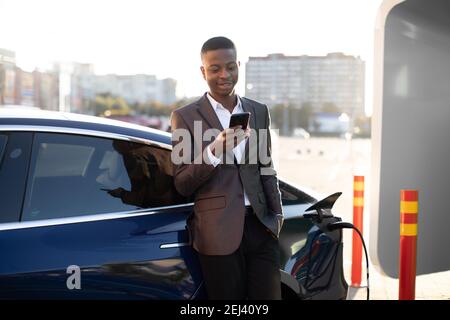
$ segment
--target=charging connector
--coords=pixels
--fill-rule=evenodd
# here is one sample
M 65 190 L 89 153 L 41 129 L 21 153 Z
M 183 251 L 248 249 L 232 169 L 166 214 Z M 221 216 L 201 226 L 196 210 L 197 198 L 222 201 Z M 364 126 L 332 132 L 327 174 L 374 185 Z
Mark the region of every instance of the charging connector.
M 329 223 L 326 228 L 330 231 L 332 231 L 340 229 L 354 229 L 358 234 L 362 242 L 365 254 L 366 262 L 366 266 L 367 286 L 367 299 L 368 301 L 370 296 L 369 289 L 369 263 L 367 251 L 365 243 L 362 234 L 358 228 L 357 228 L 352 224 L 347 222 L 343 222 L 339 221 L 340 222 Z

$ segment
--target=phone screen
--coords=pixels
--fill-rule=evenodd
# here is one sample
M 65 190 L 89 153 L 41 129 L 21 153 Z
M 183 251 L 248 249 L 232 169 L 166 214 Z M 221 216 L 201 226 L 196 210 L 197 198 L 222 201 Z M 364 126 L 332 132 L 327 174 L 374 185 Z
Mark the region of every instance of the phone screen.
M 243 130 L 247 129 L 249 121 L 250 116 L 250 112 L 243 112 L 245 113 L 240 113 L 232 114 L 230 120 L 229 126 L 230 128 L 236 126 L 241 126 Z

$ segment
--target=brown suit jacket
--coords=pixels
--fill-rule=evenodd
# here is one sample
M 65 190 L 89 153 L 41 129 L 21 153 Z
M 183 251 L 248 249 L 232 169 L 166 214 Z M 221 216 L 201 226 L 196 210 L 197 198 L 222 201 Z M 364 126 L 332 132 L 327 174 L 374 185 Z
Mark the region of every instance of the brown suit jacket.
M 281 198 L 276 173 L 271 162 L 266 164 L 260 163 L 258 155 L 258 163 L 248 164 L 249 152 L 249 141 L 247 141 L 245 156 L 241 162 L 247 161 L 239 165 L 233 164 L 220 164 L 215 167 L 207 161 L 202 161 L 198 165 L 199 158 L 206 159 L 201 152 L 206 152 L 206 147 L 213 141 L 214 137 L 209 141 L 199 141 L 197 151 L 194 142 L 194 121 L 201 121 L 203 134 L 207 129 L 214 128 L 222 131 L 223 129 L 215 112 L 205 94 L 198 101 L 174 111 L 171 117 L 171 124 L 172 132 L 177 129 L 187 129 L 190 133 L 191 163 L 174 164 L 174 179 L 175 187 L 181 195 L 194 197 L 194 214 L 188 223 L 194 247 L 198 252 L 208 255 L 227 255 L 232 253 L 239 247 L 243 234 L 245 214 L 244 194 L 243 187 L 245 187 L 246 193 L 257 216 L 272 234 L 278 237 L 283 221 Z M 268 129 L 270 125 L 270 116 L 267 106 L 246 98 L 241 98 L 243 110 L 251 112 L 250 123 L 250 129 Z M 266 137 L 266 154 L 271 155 L 270 132 Z M 271 171 L 272 175 L 261 175 L 261 168 Z M 261 145 L 263 137 L 257 134 L 258 145 Z M 174 149 L 182 140 L 172 142 Z

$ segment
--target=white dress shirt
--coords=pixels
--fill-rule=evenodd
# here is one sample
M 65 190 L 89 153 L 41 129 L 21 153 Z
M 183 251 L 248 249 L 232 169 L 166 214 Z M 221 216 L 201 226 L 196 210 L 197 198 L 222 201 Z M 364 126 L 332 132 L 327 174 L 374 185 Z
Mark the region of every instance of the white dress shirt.
M 237 103 L 231 114 L 223 105 L 218 102 L 207 92 L 207 97 L 221 124 L 224 130 L 225 129 L 229 128 L 229 124 L 230 120 L 232 114 L 245 112 L 243 111 L 241 100 L 239 96 L 237 96 Z M 245 152 L 245 147 L 247 139 L 242 140 L 233 150 L 234 156 L 239 164 Z M 208 157 L 211 163 L 215 167 L 221 163 L 221 159 L 214 156 L 209 147 L 208 146 L 207 151 Z M 246 207 L 251 205 L 245 190 L 244 189 L 244 200 Z

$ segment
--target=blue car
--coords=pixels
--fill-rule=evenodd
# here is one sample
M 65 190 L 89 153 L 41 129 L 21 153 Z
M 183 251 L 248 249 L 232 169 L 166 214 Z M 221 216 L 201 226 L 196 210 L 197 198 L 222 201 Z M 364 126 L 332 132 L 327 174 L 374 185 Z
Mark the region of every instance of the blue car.
M 37 110 L 22 110 L 11 108 L 0 109 L 0 299 L 205 299 L 206 295 L 197 256 L 190 243 L 185 221 L 193 212 L 193 200 L 179 195 L 173 185 L 171 159 L 171 134 L 119 121 L 83 115 Z M 284 299 L 346 299 L 347 285 L 342 272 L 342 244 L 341 230 L 329 232 L 304 212 L 311 206 L 318 203 L 318 198 L 280 180 L 285 221 L 280 237 L 282 294 Z

